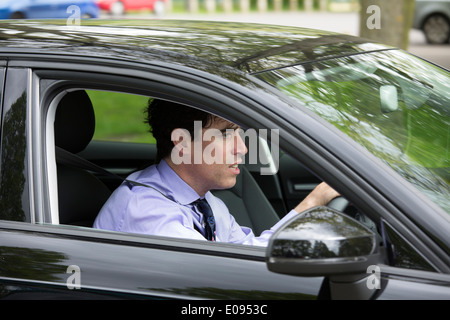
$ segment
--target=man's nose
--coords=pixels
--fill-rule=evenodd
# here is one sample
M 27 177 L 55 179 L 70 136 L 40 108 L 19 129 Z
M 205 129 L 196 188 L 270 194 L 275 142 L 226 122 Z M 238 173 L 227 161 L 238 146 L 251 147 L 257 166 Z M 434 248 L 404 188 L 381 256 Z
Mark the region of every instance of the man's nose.
M 248 151 L 247 147 L 245 144 L 245 143 L 240 134 L 236 134 L 235 139 L 235 149 L 234 147 L 235 154 L 244 156 Z

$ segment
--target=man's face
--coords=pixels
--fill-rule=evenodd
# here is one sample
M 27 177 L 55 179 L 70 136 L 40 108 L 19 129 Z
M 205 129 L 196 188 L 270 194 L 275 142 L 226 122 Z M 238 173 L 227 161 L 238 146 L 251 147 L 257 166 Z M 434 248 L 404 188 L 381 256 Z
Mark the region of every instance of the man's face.
M 247 152 L 247 147 L 239 134 L 240 128 L 236 125 L 221 118 L 217 117 L 213 117 L 210 126 L 203 128 L 198 123 L 193 139 L 185 142 L 184 156 L 185 160 L 183 164 L 185 181 L 201 196 L 209 190 L 230 188 L 235 185 L 237 176 L 240 172 L 238 165 L 242 162 L 242 158 Z

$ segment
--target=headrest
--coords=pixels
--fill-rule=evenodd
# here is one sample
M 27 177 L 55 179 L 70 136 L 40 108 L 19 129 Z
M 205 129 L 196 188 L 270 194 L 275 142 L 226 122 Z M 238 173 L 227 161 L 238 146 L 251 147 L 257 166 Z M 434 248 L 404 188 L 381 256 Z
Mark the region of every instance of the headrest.
M 73 153 L 77 153 L 85 149 L 91 140 L 95 130 L 95 116 L 92 104 L 90 99 L 86 92 L 82 90 L 77 90 L 79 91 L 68 92 L 62 99 L 57 107 L 54 126 L 55 141 L 55 145 Z

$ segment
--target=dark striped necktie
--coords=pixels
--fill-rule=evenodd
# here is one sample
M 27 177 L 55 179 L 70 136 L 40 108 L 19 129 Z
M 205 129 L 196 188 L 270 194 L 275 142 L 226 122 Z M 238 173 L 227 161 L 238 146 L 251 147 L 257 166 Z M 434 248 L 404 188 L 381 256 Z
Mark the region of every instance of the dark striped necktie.
M 213 213 L 211 208 L 207 201 L 203 198 L 204 199 L 199 199 L 192 203 L 196 205 L 200 212 L 203 214 L 205 222 L 205 238 L 210 241 L 215 241 L 215 221 Z

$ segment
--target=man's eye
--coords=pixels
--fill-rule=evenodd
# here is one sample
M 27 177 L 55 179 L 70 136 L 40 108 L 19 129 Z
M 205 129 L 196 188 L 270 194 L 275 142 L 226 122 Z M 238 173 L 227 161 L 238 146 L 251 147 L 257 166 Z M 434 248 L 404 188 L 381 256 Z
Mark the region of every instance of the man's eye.
M 226 131 L 222 133 L 223 138 L 228 139 L 232 138 L 234 135 L 234 130 L 226 130 Z

